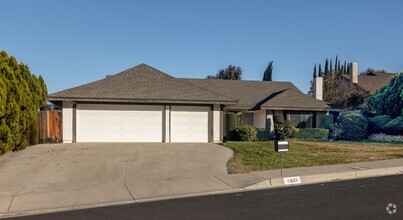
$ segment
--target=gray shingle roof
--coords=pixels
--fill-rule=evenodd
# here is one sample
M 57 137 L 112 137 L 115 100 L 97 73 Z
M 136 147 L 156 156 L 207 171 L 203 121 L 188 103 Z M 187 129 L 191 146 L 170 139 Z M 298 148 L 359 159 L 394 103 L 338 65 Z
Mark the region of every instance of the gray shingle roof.
M 122 102 L 145 103 L 176 103 L 199 104 L 226 104 L 229 109 L 278 109 L 303 110 L 323 110 L 328 107 L 325 102 L 317 100 L 310 96 L 304 94 L 299 90 L 290 82 L 273 82 L 238 80 L 195 79 L 183 79 L 175 78 L 164 73 L 145 64 L 142 64 L 119 73 L 91 83 L 54 93 L 48 96 L 48 101 L 82 101 L 105 102 Z
M 239 102 L 228 107 L 230 109 L 257 109 L 261 108 L 266 109 L 278 109 L 301 110 L 324 110 L 328 107 L 325 102 L 317 100 L 314 98 L 303 93 L 290 82 L 275 82 L 259 81 L 237 80 L 198 79 L 180 79 L 183 81 L 221 94 L 239 100 Z
M 89 101 L 134 102 L 189 103 L 233 103 L 237 101 L 224 95 L 188 84 L 172 77 L 164 73 L 145 64 L 144 63 L 119 73 L 91 83 L 54 93 L 48 96 L 48 101 Z
M 366 91 L 371 95 L 375 94 L 376 91 L 381 88 L 388 84 L 391 79 L 392 79 L 394 75 L 393 73 L 374 72 L 368 75 L 359 75 L 358 78 L 358 86 Z M 342 75 L 345 79 L 350 80 L 351 75 Z

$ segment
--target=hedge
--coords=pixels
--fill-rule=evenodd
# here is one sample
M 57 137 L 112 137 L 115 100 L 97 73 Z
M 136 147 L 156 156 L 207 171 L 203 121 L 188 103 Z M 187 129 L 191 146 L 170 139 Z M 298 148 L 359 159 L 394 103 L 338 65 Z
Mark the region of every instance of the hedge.
M 334 123 L 333 116 L 334 115 L 324 115 L 322 118 L 321 125 L 320 123 L 320 128 L 331 129 Z
M 388 115 L 379 115 L 368 119 L 368 128 L 370 133 L 384 133 L 385 131 L 384 127 L 387 123 L 391 121 L 393 119 Z
M 305 128 L 303 129 L 299 129 L 298 138 L 303 139 L 314 139 L 321 140 L 328 139 L 329 135 L 329 131 L 328 129 L 316 128 Z
M 403 116 L 400 116 L 396 118 L 387 123 L 383 128 L 387 134 L 392 135 L 403 135 Z
M 346 140 L 361 140 L 367 138 L 368 122 L 366 118 L 364 116 L 352 113 L 348 114 L 342 114 L 339 118 L 339 124 L 341 131 L 340 138 Z

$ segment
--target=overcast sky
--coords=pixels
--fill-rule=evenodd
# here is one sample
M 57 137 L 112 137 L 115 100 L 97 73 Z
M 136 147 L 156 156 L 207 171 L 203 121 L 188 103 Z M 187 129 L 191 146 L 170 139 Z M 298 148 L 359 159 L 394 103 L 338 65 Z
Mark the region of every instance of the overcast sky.
M 104 78 L 108 74 L 113 74 L 142 63 L 146 63 L 175 77 L 190 77 L 203 78 L 231 64 L 240 66 L 243 70 L 243 79 L 260 80 L 269 60 L 274 60 L 273 81 L 290 81 L 304 92 L 308 91 L 314 64 L 339 55 L 340 60 L 355 61 L 359 63 L 359 72 L 369 67 L 395 72 L 403 71 L 403 0 L 356 1 L 346 0 L 265 1 L 206 0 L 134 1 L 98 1 L 83 0 L 75 1 L 30 1 L 0 0 L 0 50 L 4 50 L 29 66 L 33 73 L 44 77 L 50 93 Z

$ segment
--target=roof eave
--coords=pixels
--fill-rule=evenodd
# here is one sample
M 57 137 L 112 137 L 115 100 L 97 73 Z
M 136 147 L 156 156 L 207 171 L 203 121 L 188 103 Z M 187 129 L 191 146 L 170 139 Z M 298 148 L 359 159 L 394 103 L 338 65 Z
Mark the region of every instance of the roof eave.
M 190 100 L 168 99 L 138 99 L 116 98 L 97 98 L 75 97 L 48 97 L 47 100 L 50 101 L 64 101 L 85 102 L 97 102 L 118 103 L 150 103 L 148 104 L 155 103 L 162 103 L 183 104 L 234 104 L 238 102 L 239 101 L 227 100 Z
M 324 108 L 320 108 L 304 107 L 270 107 L 262 106 L 261 109 L 270 110 L 285 110 L 302 111 L 326 111 L 330 109 L 328 107 Z

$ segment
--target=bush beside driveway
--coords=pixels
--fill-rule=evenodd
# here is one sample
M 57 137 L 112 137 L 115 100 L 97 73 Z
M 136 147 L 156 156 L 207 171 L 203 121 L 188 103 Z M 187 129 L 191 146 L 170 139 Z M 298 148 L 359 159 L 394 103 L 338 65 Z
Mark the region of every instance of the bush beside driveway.
M 338 164 L 382 160 L 403 158 L 403 143 L 384 143 L 364 141 L 358 142 L 339 141 L 335 142 L 291 141 L 288 152 L 283 153 L 285 168 L 313 166 L 330 165 Z M 274 141 L 266 142 L 230 142 L 222 144 L 234 151 L 234 157 L 230 159 L 227 165 L 229 173 L 240 173 L 281 168 L 281 160 L 280 153 L 274 151 Z

